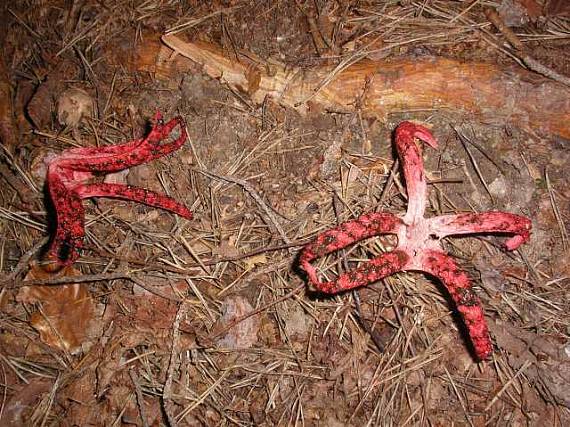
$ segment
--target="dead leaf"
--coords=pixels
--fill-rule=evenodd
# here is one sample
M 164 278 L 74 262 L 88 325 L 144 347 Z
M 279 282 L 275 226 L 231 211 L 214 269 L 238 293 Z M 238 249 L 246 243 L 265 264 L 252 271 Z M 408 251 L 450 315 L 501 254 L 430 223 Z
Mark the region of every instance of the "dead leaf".
M 517 1 L 526 11 L 526 12 L 531 19 L 533 21 L 534 21 L 539 17 L 543 15 L 543 7 L 535 0 L 517 0 Z
M 255 315 L 247 318 L 238 323 L 228 330 L 228 331 L 222 338 L 217 341 L 217 346 L 222 348 L 237 349 L 250 348 L 258 341 L 257 334 L 260 324 L 259 315 Z M 221 310 L 223 314 L 220 323 L 225 326 L 234 320 L 252 311 L 253 308 L 246 298 L 239 296 L 233 296 L 227 298 L 222 304 Z
M 570 3 L 566 0 L 550 0 L 547 5 L 546 10 L 546 16 L 570 16 Z
M 65 88 L 65 82 L 74 78 L 78 70 L 73 61 L 63 60 L 54 67 L 36 89 L 32 97 L 27 104 L 26 110 L 29 118 L 37 129 L 42 129 L 50 125 L 51 123 L 57 96 L 63 92 Z
M 86 344 L 87 335 L 91 328 L 95 313 L 95 307 L 87 286 L 82 283 L 54 286 L 25 286 L 19 292 L 16 299 L 20 302 L 35 305 L 39 308 L 30 316 L 30 323 L 40 334 L 40 339 L 48 345 L 73 353 L 78 352 L 83 344 Z M 53 274 L 46 272 L 38 266 L 33 265 L 25 280 L 41 279 L 53 277 Z M 68 266 L 60 274 L 64 276 L 77 276 L 82 273 Z
M 518 1 L 516 0 L 504 0 L 500 5 L 497 10 L 500 16 L 503 20 L 506 26 L 511 27 L 519 27 L 524 25 L 529 22 L 530 19 L 527 8 Z
M 26 384 L 15 386 L 11 385 L 16 391 L 2 406 L 3 411 L 1 412 L 2 418 L 2 425 L 6 427 L 13 427 L 25 425 L 34 407 L 52 387 L 52 379 L 38 377 L 40 378 L 33 378 Z
M 235 238 L 231 237 L 227 240 L 223 239 L 218 247 L 213 251 L 217 254 L 222 258 L 234 257 L 239 255 L 239 251 L 235 245 Z
M 93 116 L 95 108 L 95 103 L 93 99 L 85 90 L 78 88 L 70 88 L 62 93 L 57 100 L 57 114 L 58 120 L 61 125 L 73 128 L 77 127 L 83 118 L 90 118 Z
M 549 336 L 535 333 L 518 327 L 512 324 L 497 322 L 489 320 L 489 329 L 495 337 L 499 348 L 508 353 L 508 360 L 513 369 L 518 370 L 526 363 L 530 362 L 530 366 L 525 370 L 525 377 L 539 382 L 550 391 L 545 399 L 570 408 L 570 399 L 568 392 L 570 385 L 570 357 L 565 350 L 565 346 Z
M 250 257 L 244 260 L 245 265 L 245 269 L 248 271 L 252 269 L 257 265 L 262 265 L 267 263 L 267 258 L 265 254 L 259 254 Z

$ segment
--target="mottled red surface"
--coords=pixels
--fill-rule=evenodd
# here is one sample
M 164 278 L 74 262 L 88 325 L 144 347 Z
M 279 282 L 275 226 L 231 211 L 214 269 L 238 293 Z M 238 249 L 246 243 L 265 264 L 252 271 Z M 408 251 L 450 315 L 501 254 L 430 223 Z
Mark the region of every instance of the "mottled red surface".
M 51 267 L 57 269 L 71 264 L 79 257 L 85 233 L 84 226 L 84 210 L 81 199 L 95 197 L 115 198 L 134 201 L 170 211 L 191 220 L 192 214 L 188 208 L 168 196 L 156 193 L 147 189 L 124 185 L 103 183 L 87 183 L 95 174 L 116 172 L 151 161 L 175 151 L 183 145 L 187 137 L 184 120 L 179 116 L 164 124 L 159 111 L 154 117 L 156 123 L 146 138 L 140 139 L 117 145 L 101 147 L 77 148 L 67 150 L 49 162 L 47 176 L 47 183 L 49 194 L 56 212 L 57 221 L 56 230 L 49 247 L 47 258 Z M 178 138 L 172 142 L 160 144 L 178 126 L 181 130 Z
M 407 185 L 408 205 L 406 214 L 400 217 L 389 213 L 369 213 L 340 225 L 321 234 L 311 243 L 304 247 L 300 255 L 300 265 L 306 272 L 311 283 L 320 291 L 326 293 L 336 293 L 367 285 L 398 271 L 423 271 L 439 279 L 447 289 L 464 321 L 473 344 L 476 356 L 480 359 L 487 359 L 492 352 L 492 345 L 480 300 L 472 290 L 469 278 L 442 249 L 440 241 L 446 236 L 466 234 L 495 233 L 514 234 L 505 243 L 506 250 L 514 250 L 530 238 L 531 222 L 528 218 L 506 212 L 492 211 L 481 213 L 465 213 L 424 218 L 427 199 L 427 188 L 421 151 L 413 139 L 417 137 L 436 149 L 437 143 L 429 130 L 422 126 L 403 121 L 396 130 L 395 142 Z M 319 282 L 316 270 L 311 261 L 359 241 L 380 234 L 394 234 L 398 236 L 398 244 L 394 250 L 380 255 L 372 260 L 363 263 L 356 269 L 340 275 L 334 282 Z

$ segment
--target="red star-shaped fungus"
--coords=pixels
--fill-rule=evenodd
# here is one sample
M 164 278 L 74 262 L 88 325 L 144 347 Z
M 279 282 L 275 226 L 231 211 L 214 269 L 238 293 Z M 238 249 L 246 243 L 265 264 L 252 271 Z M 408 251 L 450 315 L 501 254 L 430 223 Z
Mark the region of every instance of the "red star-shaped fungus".
M 448 291 L 464 321 L 473 344 L 477 359 L 487 359 L 492 354 L 492 345 L 480 301 L 473 291 L 470 280 L 466 273 L 460 270 L 452 258 L 444 252 L 441 246 L 441 239 L 447 236 L 486 233 L 501 233 L 514 235 L 505 242 L 506 250 L 514 250 L 530 238 L 531 222 L 527 217 L 499 211 L 491 211 L 480 213 L 464 213 L 424 218 L 427 199 L 427 188 L 421 151 L 413 139 L 417 137 L 436 149 L 437 142 L 426 127 L 403 121 L 397 128 L 395 134 L 395 143 L 406 181 L 408 196 L 408 207 L 405 215 L 399 217 L 389 213 L 367 213 L 354 220 L 348 221 L 317 236 L 314 241 L 304 247 L 299 256 L 300 265 L 306 272 L 310 281 L 319 291 L 331 294 L 367 285 L 396 272 L 407 271 L 423 271 L 439 279 Z M 334 282 L 320 282 L 315 268 L 311 263 L 315 259 L 359 241 L 379 234 L 396 234 L 399 241 L 395 249 L 361 264 L 358 268 L 340 275 Z
M 183 145 L 187 137 L 184 120 L 179 116 L 164 124 L 160 112 L 157 112 L 154 119 L 156 123 L 146 138 L 134 140 L 123 144 L 100 147 L 76 148 L 67 150 L 49 161 L 46 183 L 56 214 L 56 230 L 48 248 L 46 269 L 57 270 L 66 265 L 72 264 L 79 256 L 79 251 L 83 247 L 85 214 L 81 199 L 96 197 L 115 198 L 134 201 L 170 211 L 188 219 L 193 218 L 190 210 L 170 197 L 142 188 L 126 185 L 106 183 L 86 183 L 97 174 L 117 172 L 141 164 L 146 163 L 175 151 Z M 176 140 L 164 144 L 160 144 L 178 125 L 180 134 Z

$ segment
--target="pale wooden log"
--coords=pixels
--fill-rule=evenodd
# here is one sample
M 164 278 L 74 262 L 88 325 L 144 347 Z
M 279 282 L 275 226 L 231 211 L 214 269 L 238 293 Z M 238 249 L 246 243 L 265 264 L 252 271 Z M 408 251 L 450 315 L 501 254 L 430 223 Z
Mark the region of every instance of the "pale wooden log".
M 359 104 L 364 115 L 385 119 L 388 114 L 406 111 L 451 111 L 466 118 L 497 125 L 509 124 L 538 134 L 554 134 L 570 141 L 570 90 L 565 86 L 520 69 L 511 68 L 505 69 L 492 64 L 480 62 L 465 62 L 437 57 L 406 59 L 399 58 L 392 61 L 374 61 L 363 59 L 342 69 L 326 66 L 304 69 L 287 67 L 277 62 L 266 62 L 256 59 L 253 54 L 240 52 L 239 57 L 229 58 L 216 46 L 201 42 L 190 43 L 172 35 L 162 36 L 162 41 L 175 52 L 201 65 L 207 74 L 238 90 L 248 93 L 252 100 L 260 105 L 268 96 L 280 104 L 303 113 L 311 106 L 333 112 L 352 112 Z

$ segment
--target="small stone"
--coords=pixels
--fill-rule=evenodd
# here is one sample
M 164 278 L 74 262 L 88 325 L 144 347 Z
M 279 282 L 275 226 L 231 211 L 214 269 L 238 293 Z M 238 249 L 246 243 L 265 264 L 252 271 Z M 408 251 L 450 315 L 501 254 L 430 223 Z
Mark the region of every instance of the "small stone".
M 507 187 L 505 179 L 503 176 L 501 176 L 497 178 L 494 181 L 489 184 L 489 190 L 492 195 L 497 197 L 498 198 L 504 198 L 507 192 Z
M 73 88 L 67 90 L 62 93 L 57 102 L 58 106 L 57 114 L 58 120 L 61 125 L 73 128 L 77 127 L 81 120 L 85 117 L 92 117 L 94 110 L 94 102 L 90 95 L 84 90 L 77 88 Z
M 258 340 L 257 333 L 260 326 L 259 315 L 249 317 L 233 326 L 225 335 L 224 337 L 217 341 L 217 346 L 221 348 L 232 349 L 242 349 L 252 347 Z M 221 320 L 222 325 L 226 325 L 238 318 L 252 311 L 253 308 L 246 298 L 239 296 L 233 296 L 227 298 L 222 304 L 221 310 L 223 314 Z

